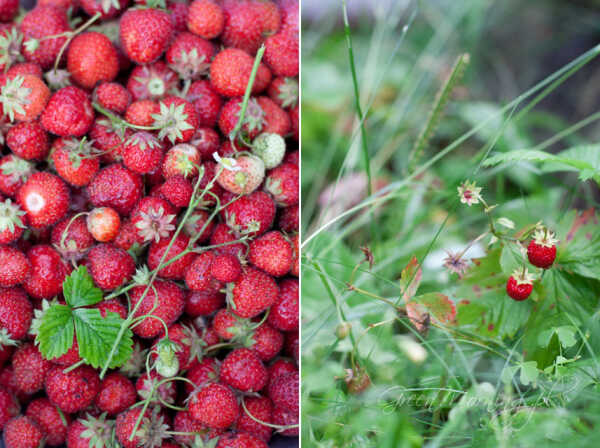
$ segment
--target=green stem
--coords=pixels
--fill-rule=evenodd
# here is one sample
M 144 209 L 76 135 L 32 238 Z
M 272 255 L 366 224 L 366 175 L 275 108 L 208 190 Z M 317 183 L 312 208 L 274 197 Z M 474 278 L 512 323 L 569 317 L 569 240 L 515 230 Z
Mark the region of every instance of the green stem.
M 256 55 L 250 76 L 243 99 L 240 111 L 238 120 L 234 128 L 230 134 L 229 137 L 233 145 L 236 138 L 242 127 L 247 107 L 252 90 L 256 75 L 258 69 L 264 53 L 265 49 L 264 45 L 261 45 Z

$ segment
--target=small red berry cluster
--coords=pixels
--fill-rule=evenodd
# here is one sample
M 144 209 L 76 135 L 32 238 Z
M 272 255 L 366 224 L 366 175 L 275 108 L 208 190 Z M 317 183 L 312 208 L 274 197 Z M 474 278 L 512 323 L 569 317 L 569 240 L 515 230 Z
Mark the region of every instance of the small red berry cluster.
M 274 433 L 297 436 L 299 415 L 298 365 L 299 335 L 299 155 L 298 148 L 299 0 L 42 0 L 18 21 L 19 0 L 3 0 L 0 4 L 0 422 L 5 448 L 36 448 L 41 446 L 96 447 L 265 447 Z M 128 359 L 116 364 L 122 346 Z
M 529 263 L 538 268 L 545 269 L 549 269 L 555 261 L 556 255 L 556 246 L 558 242 L 553 233 L 546 229 L 537 229 L 528 246 L 527 253 Z M 534 276 L 528 272 L 526 267 L 515 270 L 508 280 L 506 286 L 507 294 L 513 299 L 519 301 L 527 299 L 533 290 Z

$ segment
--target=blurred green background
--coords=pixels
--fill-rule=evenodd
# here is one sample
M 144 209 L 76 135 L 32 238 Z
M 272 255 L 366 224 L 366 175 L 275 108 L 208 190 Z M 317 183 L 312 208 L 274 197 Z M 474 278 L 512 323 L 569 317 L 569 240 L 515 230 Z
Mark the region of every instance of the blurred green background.
M 447 251 L 457 252 L 486 229 L 486 217 L 470 208 L 457 206 L 456 187 L 465 179 L 476 179 L 489 203 L 498 205 L 498 215 L 512 219 L 518 229 L 541 220 L 552 228 L 564 228 L 577 210 L 598 206 L 598 185 L 565 171 L 548 174 L 536 161 L 527 161 L 484 168 L 480 164 L 486 155 L 536 147 L 554 153 L 579 145 L 590 145 L 590 154 L 600 152 L 596 144 L 600 131 L 600 58 L 592 57 L 554 86 L 533 108 L 532 95 L 502 113 L 503 107 L 600 43 L 600 1 L 470 0 L 348 2 L 348 15 L 366 136 L 363 146 L 356 111 L 341 1 L 303 1 L 302 70 L 302 227 L 303 231 L 302 328 L 302 439 L 306 446 L 340 447 L 461 446 L 596 446 L 600 411 L 598 384 L 600 366 L 591 346 L 569 353 L 577 367 L 540 376 L 536 385 L 501 378 L 514 353 L 523 353 L 523 330 L 473 343 L 435 328 L 420 336 L 383 303 L 347 289 L 348 281 L 364 290 L 396 301 L 399 275 L 414 254 L 423 266 L 423 277 L 418 294 L 440 290 L 454 299 L 461 285 L 442 266 Z M 422 153 L 413 155 L 413 147 L 427 121 L 438 91 L 447 79 L 457 58 L 467 52 L 470 59 Z M 355 357 L 360 359 L 373 384 L 361 394 L 350 394 L 343 378 Z M 337 220 L 338 215 L 368 197 L 364 146 L 368 154 L 373 191 L 387 187 L 387 199 Z M 596 314 L 600 283 L 591 283 L 588 293 L 592 319 L 581 324 L 581 347 L 586 338 L 600 331 Z M 537 311 L 529 304 L 497 311 L 520 325 Z M 413 179 L 406 177 L 474 128 L 475 132 Z M 340 322 L 351 322 L 354 339 L 335 337 Z M 365 262 L 352 274 L 363 258 L 364 245 L 374 253 L 375 265 L 370 271 Z M 487 241 L 472 246 L 465 258 L 483 256 Z M 425 348 L 425 360 L 421 360 L 413 342 Z

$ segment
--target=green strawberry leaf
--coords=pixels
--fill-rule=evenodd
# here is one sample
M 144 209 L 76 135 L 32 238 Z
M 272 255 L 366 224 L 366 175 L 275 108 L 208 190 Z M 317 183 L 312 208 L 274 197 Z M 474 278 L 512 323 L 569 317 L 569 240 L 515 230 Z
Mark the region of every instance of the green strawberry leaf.
M 63 293 L 67 304 L 74 308 L 85 306 L 93 305 L 103 300 L 102 291 L 94 285 L 92 277 L 89 275 L 85 266 L 80 266 L 68 276 L 63 283 Z
M 59 357 L 63 355 L 70 349 L 73 344 L 74 327 L 72 317 L 72 311 L 68 306 L 56 304 L 46 310 L 44 314 L 36 337 L 36 341 L 39 345 L 40 351 L 46 359 L 51 359 Z
M 558 338 L 558 340 L 563 348 L 569 348 L 576 344 L 577 340 L 575 336 L 576 334 L 576 327 L 565 325 L 565 326 L 554 327 L 548 330 L 541 332 L 538 337 L 538 341 L 539 345 L 543 347 L 547 347 L 550 343 L 551 338 L 555 333 Z
M 532 383 L 535 383 L 537 379 L 539 374 L 539 370 L 537 368 L 537 361 L 529 361 L 523 362 L 520 366 L 520 380 L 522 384 L 526 386 Z
M 102 367 L 108 359 L 111 350 L 118 336 L 124 321 L 115 313 L 107 312 L 106 317 L 102 317 L 98 309 L 80 308 L 73 311 L 73 317 L 79 349 L 80 356 L 89 364 L 95 368 Z M 131 356 L 133 343 L 131 330 L 128 327 L 119 341 L 116 351 L 109 364 L 109 368 L 115 368 L 125 363 Z
M 559 235 L 561 239 L 556 261 L 559 269 L 578 274 L 584 277 L 600 280 L 600 226 L 598 226 L 598 219 L 593 208 L 583 212 L 573 212 L 568 214 L 565 218 L 567 224 L 570 225 L 569 230 L 563 235 Z
M 522 251 L 522 246 L 516 243 L 512 242 L 507 242 L 502 249 L 500 260 L 500 264 L 503 273 L 507 275 L 511 275 L 513 271 L 527 264 L 525 255 Z

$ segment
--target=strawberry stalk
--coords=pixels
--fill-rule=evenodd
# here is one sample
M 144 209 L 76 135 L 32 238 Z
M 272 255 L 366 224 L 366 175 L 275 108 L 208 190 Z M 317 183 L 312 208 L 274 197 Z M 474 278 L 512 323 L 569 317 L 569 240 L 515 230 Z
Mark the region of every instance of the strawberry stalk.
M 245 92 L 240 110 L 238 121 L 229 136 L 232 145 L 241 129 L 244 122 L 244 118 L 250 97 L 251 95 L 252 89 L 260 63 L 262 59 L 265 49 L 264 45 L 262 45 L 257 52 L 252 69 L 250 76 Z
M 286 425 L 286 426 L 272 424 L 272 423 L 265 422 L 253 416 L 247 408 L 245 404 L 244 396 L 241 400 L 242 407 L 244 411 L 249 418 L 258 423 L 268 427 L 276 429 L 279 432 L 289 429 L 298 428 L 299 424 Z

